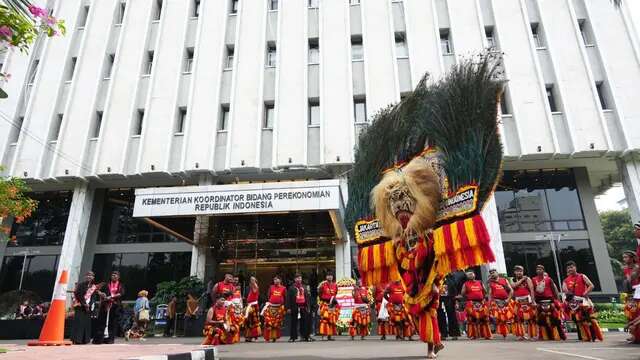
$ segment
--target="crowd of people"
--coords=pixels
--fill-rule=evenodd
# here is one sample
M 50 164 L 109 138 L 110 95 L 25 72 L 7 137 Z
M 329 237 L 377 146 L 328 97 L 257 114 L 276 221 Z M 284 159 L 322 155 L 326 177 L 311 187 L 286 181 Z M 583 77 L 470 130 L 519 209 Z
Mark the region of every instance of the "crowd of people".
M 490 339 L 496 336 L 504 338 L 511 333 L 519 340 L 567 340 L 567 322 L 572 321 L 576 326 L 578 338 L 583 341 L 594 341 L 604 339 L 589 295 L 595 287 L 587 275 L 579 273 L 575 262 L 570 261 L 565 264 L 566 275 L 559 287 L 547 273 L 543 264 L 536 265 L 536 274 L 530 277 L 526 274 L 523 266 L 515 265 L 511 279 L 503 277 L 494 269 L 490 270 L 487 283 L 477 280 L 474 271 L 451 273 L 445 277 L 439 291 L 439 300 L 433 310 L 437 315 L 437 322 L 422 330 L 438 334 L 438 338 L 456 340 L 464 333 L 470 339 Z M 333 341 L 338 333 L 338 323 L 341 307 L 337 300 L 338 286 L 332 273 L 327 273 L 325 280 L 316 287 L 306 285 L 301 274 L 295 274 L 293 283 L 287 288 L 279 276 L 275 275 L 264 300 L 260 296 L 260 285 L 255 277 L 250 278 L 244 295 L 237 276 L 226 274 L 223 280 L 211 286 L 207 294 L 211 301 L 207 306 L 203 332 L 205 345 L 233 344 L 239 342 L 242 336 L 248 343 L 263 338 L 265 342 L 275 342 L 282 337 L 285 318 L 289 317 L 290 333 L 289 342 L 317 340 L 312 335 L 319 335 L 324 340 Z M 348 332 L 352 340 L 369 336 L 374 319 L 381 341 L 392 335 L 397 340 L 411 340 L 419 332 L 405 302 L 405 287 L 399 280 L 369 288 L 359 283 L 353 287 L 353 307 Z M 78 283 L 74 290 L 72 340 L 76 344 L 114 342 L 124 288 L 118 272 L 114 270 L 108 282 L 96 284 L 94 272 L 88 272 L 83 282 Z M 636 251 L 625 251 L 623 257 L 624 271 L 625 309 L 631 342 L 640 344 L 640 222 L 634 225 L 638 246 Z M 133 324 L 125 334 L 126 338 L 143 338 L 150 318 L 150 307 L 147 290 L 140 290 L 133 311 Z M 176 296 L 167 304 L 167 324 L 164 335 L 170 335 L 176 318 Z M 189 294 L 186 309 L 185 320 L 193 320 L 199 315 L 200 302 Z M 28 316 L 27 304 L 22 304 L 20 313 Z

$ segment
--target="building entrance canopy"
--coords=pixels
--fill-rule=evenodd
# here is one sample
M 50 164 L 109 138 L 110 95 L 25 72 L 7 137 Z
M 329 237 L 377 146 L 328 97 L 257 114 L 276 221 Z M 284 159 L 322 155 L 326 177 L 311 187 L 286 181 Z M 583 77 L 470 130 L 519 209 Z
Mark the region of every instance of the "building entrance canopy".
M 268 213 L 296 211 L 337 211 L 341 212 L 344 207 L 342 199 L 338 180 L 320 180 L 316 181 L 284 182 L 197 186 L 181 187 L 148 188 L 136 190 L 133 217 L 141 217 L 181 216 Z

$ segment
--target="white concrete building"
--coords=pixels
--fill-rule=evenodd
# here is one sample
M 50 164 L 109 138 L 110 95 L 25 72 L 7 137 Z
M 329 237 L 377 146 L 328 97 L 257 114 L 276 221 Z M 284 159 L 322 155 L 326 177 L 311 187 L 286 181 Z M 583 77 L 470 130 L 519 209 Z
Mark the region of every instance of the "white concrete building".
M 617 9 L 607 0 L 66 0 L 53 2 L 55 15 L 67 21 L 67 36 L 39 40 L 29 56 L 14 52 L 5 57 L 2 69 L 13 77 L 4 87 L 11 97 L 0 102 L 0 158 L 5 174 L 26 179 L 41 205 L 29 222 L 12 226 L 17 241 L 1 248 L 0 292 L 19 287 L 15 274 L 26 268 L 24 288 L 40 288 L 64 268 L 71 270 L 71 282 L 91 267 L 101 279 L 111 269 L 120 268 L 134 295 L 136 288 L 191 274 L 209 278 L 227 270 L 258 274 L 263 283 L 275 272 L 336 270 L 338 277 L 350 275 L 356 249 L 342 220 L 348 173 L 357 136 L 378 109 L 395 102 L 414 87 L 426 71 L 436 80 L 461 58 L 490 47 L 504 53 L 504 66 L 508 83 L 500 127 L 505 147 L 505 177 L 495 197 L 507 269 L 520 262 L 531 272 L 542 261 L 552 275 L 568 259 L 578 260 L 580 269 L 595 280 L 599 294 L 615 294 L 615 284 L 593 196 L 622 180 L 634 219 L 640 219 L 640 42 L 629 4 Z M 187 193 L 202 197 L 207 206 L 187 208 Z M 143 195 L 150 196 L 148 212 L 141 210 Z M 280 202 L 264 197 L 284 194 Z M 39 290 L 45 298 L 52 292 Z

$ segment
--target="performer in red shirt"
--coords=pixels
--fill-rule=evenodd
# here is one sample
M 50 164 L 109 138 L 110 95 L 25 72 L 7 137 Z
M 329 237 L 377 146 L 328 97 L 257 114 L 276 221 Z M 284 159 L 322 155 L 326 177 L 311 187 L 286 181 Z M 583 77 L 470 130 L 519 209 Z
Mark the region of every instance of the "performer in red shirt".
M 489 279 L 488 283 L 489 295 L 490 312 L 496 323 L 496 333 L 502 335 L 505 339 L 509 331 L 509 326 L 513 319 L 513 308 L 511 302 L 513 291 L 508 281 L 499 275 L 496 269 L 491 269 L 489 272 Z
M 386 311 L 386 305 L 388 301 L 384 300 L 385 306 L 386 317 L 381 317 L 380 315 L 382 308 L 385 290 L 387 286 L 386 284 L 378 284 L 375 288 L 375 296 L 374 294 L 375 301 L 375 305 L 377 320 L 377 334 L 381 336 L 380 340 L 386 340 L 386 334 L 393 335 L 393 328 L 390 326 L 389 321 L 388 311 Z
M 486 339 L 491 339 L 492 337 L 489 321 L 489 309 L 485 301 L 485 297 L 486 293 L 483 285 L 481 281 L 475 279 L 475 274 L 473 270 L 468 270 L 466 274 L 467 275 L 467 279 L 462 288 L 461 295 L 467 299 L 465 310 L 467 314 L 467 336 L 471 339 L 476 339 L 483 336 Z
M 353 310 L 351 323 L 349 329 L 349 333 L 353 341 L 356 335 L 359 335 L 363 341 L 368 334 L 369 336 L 369 325 L 371 321 L 369 301 L 369 289 L 362 286 L 362 281 L 358 279 L 358 283 L 356 287 L 354 287 L 353 296 L 355 305 Z
M 328 304 L 331 300 L 333 298 L 337 295 L 337 289 L 338 291 L 337 285 L 334 280 L 333 274 L 329 271 L 326 275 L 325 281 L 321 282 L 318 287 L 318 292 L 319 298 L 321 303 L 326 303 Z
M 634 233 L 636 240 L 637 245 L 636 252 L 636 258 L 639 259 L 640 259 L 640 222 L 636 222 L 634 225 Z
M 267 342 L 271 341 L 274 342 L 281 337 L 281 331 L 284 320 L 285 310 L 286 288 L 281 283 L 281 279 L 279 276 L 275 276 L 273 280 L 273 285 L 270 286 L 267 296 L 268 301 L 262 312 L 264 315 L 264 337 Z
M 411 339 L 413 331 L 409 314 L 405 306 L 404 301 L 405 290 L 399 279 L 390 283 L 385 290 L 385 297 L 388 301 L 387 310 L 389 314 L 389 321 L 397 340 L 401 340 L 405 338 Z
M 224 297 L 226 301 L 231 299 L 235 290 L 235 287 L 233 283 L 234 279 L 232 274 L 226 273 L 223 280 L 215 284 L 211 292 L 212 301 L 215 303 L 219 297 Z
M 587 276 L 577 272 L 576 262 L 570 261 L 566 263 L 567 276 L 563 282 L 563 290 L 567 296 L 566 300 L 570 311 L 571 316 L 578 328 L 579 339 L 583 341 L 588 341 L 603 340 L 603 336 L 597 319 L 593 316 L 595 312 L 593 304 L 587 295 L 594 289 L 593 284 Z
M 519 340 L 526 340 L 526 333 L 532 341 L 537 337 L 536 310 L 536 304 L 533 295 L 533 283 L 529 277 L 525 276 L 523 267 L 517 264 L 514 268 L 514 277 L 511 285 L 513 289 L 513 295 L 515 299 L 514 311 L 515 313 L 513 329 L 513 333 L 517 336 Z
M 623 268 L 624 278 L 623 288 L 624 288 L 627 296 L 626 298 L 624 311 L 628 321 L 627 327 L 631 336 L 628 340 L 631 343 L 640 343 L 640 294 L 636 295 L 636 291 L 640 292 L 637 288 L 640 286 L 640 267 L 638 264 L 637 254 L 632 251 L 625 251 L 622 258 L 624 266 Z
M 536 265 L 536 276 L 532 278 L 532 282 L 534 290 L 535 298 L 537 305 L 537 322 L 539 329 L 539 340 L 566 340 L 566 334 L 562 323 L 563 317 L 563 313 L 562 306 L 558 299 L 558 290 L 556 285 L 546 272 L 542 264 Z
M 247 305 L 245 313 L 245 341 L 250 342 L 255 339 L 256 341 L 262 334 L 260 323 L 260 313 L 258 301 L 259 295 L 259 286 L 256 278 L 251 275 L 249 282 L 249 292 L 247 296 Z
M 225 305 L 225 301 L 224 297 L 219 297 L 208 311 L 204 326 L 203 333 L 205 337 L 201 345 L 218 345 L 230 343 L 231 337 L 227 329 L 229 328 L 229 310 Z

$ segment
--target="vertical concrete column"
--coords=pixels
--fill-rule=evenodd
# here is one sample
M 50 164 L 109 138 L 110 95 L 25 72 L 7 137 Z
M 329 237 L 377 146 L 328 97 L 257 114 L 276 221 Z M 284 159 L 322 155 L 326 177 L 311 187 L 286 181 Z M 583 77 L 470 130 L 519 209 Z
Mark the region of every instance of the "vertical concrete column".
M 486 225 L 491 239 L 490 244 L 491 248 L 494 253 L 496 260 L 495 262 L 489 264 L 489 268 L 495 268 L 500 273 L 507 273 L 506 265 L 502 243 L 498 212 L 497 211 L 497 207 L 494 195 L 492 195 L 487 201 L 484 208 L 481 213 L 481 215 Z
M 609 256 L 599 216 L 595 204 L 594 197 L 594 193 L 590 183 L 588 173 L 586 168 L 574 168 L 574 172 L 580 200 L 588 232 L 601 287 L 602 293 L 609 294 L 616 294 L 617 290 L 614 278 Z M 561 272 L 564 267 L 561 263 Z
M 634 158 L 630 158 L 628 159 L 622 159 L 618 161 L 618 165 L 621 176 L 626 199 L 631 217 L 634 223 L 640 221 L 640 159 Z
M 192 245 L 192 256 L 191 261 L 190 276 L 196 276 L 205 281 L 207 260 L 207 254 L 209 251 L 208 244 L 209 246 L 208 236 L 211 223 L 211 216 L 196 216 L 194 231 L 194 236 L 193 238 L 196 245 Z M 202 175 L 199 180 L 199 186 L 205 186 L 210 185 L 213 183 L 211 175 Z
M 100 269 L 93 269 L 93 263 L 95 255 L 95 249 L 98 239 L 102 218 L 102 214 L 104 210 L 104 204 L 108 201 L 107 196 L 108 192 L 104 189 L 97 189 L 94 194 L 93 207 L 91 211 L 91 217 L 85 244 L 84 252 L 81 263 L 79 278 L 82 279 L 82 275 L 91 270 L 95 271 Z
M 89 183 L 83 182 L 75 186 L 71 204 L 57 271 L 56 282 L 64 269 L 69 272 L 69 282 L 71 288 L 78 280 L 90 223 L 91 213 L 95 193 L 95 189 Z
M 340 279 L 346 277 L 351 277 L 351 249 L 349 235 L 345 232 L 345 238 L 341 240 L 336 240 L 335 249 L 335 261 L 336 267 L 335 271 L 336 279 Z

